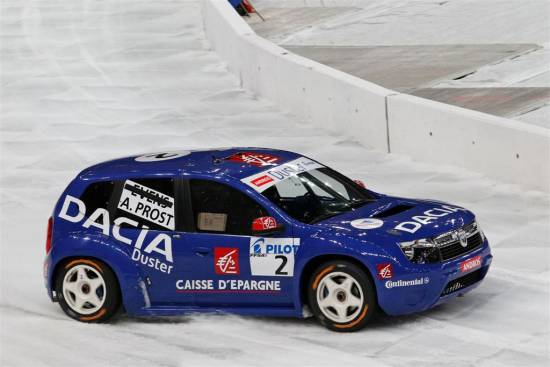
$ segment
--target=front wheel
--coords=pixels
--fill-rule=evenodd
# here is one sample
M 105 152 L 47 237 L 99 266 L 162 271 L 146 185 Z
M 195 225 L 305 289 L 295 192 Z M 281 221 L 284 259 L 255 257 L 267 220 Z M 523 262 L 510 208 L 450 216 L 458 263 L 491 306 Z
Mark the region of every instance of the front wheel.
M 57 275 L 55 288 L 59 304 L 65 313 L 72 318 L 84 322 L 104 322 L 114 315 L 118 309 L 120 304 L 120 295 L 118 283 L 115 275 L 111 269 L 101 261 L 94 259 L 76 259 L 67 262 L 61 266 Z
M 308 295 L 309 304 L 314 314 L 321 324 L 334 331 L 347 332 L 355 331 L 364 327 L 375 311 L 376 305 L 375 289 L 370 279 L 363 269 L 353 263 L 343 260 L 327 262 L 318 267 L 310 279 Z

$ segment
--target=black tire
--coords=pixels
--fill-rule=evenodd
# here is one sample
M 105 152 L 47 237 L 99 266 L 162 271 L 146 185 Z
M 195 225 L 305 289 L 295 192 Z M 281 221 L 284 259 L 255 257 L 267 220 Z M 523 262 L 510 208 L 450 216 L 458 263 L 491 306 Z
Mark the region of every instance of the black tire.
M 308 285 L 308 299 L 311 310 L 321 324 L 331 330 L 341 332 L 352 332 L 362 329 L 369 321 L 377 308 L 375 288 L 370 278 L 363 269 L 353 263 L 343 260 L 326 262 L 322 264 L 313 272 Z M 338 302 L 342 303 L 341 305 L 345 310 L 346 317 L 351 318 L 344 321 L 337 321 L 338 311 L 327 304 L 339 304 Z M 318 301 L 318 292 L 320 298 L 324 297 L 329 302 L 324 306 L 322 311 Z M 337 287 L 330 291 L 327 283 L 331 279 Z M 344 286 L 344 280 L 352 278 L 350 289 Z M 347 306 L 353 298 L 355 305 Z
M 81 322 L 92 323 L 102 323 L 107 321 L 119 310 L 121 301 L 119 284 L 115 275 L 108 265 L 99 260 L 95 259 L 80 258 L 67 261 L 60 265 L 56 275 L 55 288 L 58 302 L 63 311 L 70 317 Z M 79 299 L 85 299 L 81 297 L 91 297 L 94 292 L 100 302 L 94 305 L 89 301 L 85 301 L 82 307 L 83 312 L 79 312 L 76 308 L 77 291 L 80 296 Z M 92 287 L 102 280 L 104 282 L 92 292 Z M 80 274 L 78 271 L 83 269 L 86 276 L 79 280 Z M 68 290 L 73 282 L 78 290 Z M 65 290 L 63 284 L 69 284 Z M 65 282 L 66 276 L 69 283 Z M 72 299 L 66 299 L 67 296 Z M 72 281 L 76 276 L 76 280 Z

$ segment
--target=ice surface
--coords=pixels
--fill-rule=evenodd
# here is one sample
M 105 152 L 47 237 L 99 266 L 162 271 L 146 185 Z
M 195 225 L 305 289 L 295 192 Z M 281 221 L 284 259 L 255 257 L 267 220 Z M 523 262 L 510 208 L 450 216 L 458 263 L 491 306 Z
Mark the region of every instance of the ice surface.
M 457 168 L 419 164 L 405 157 L 374 152 L 341 134 L 330 134 L 281 111 L 278 107 L 241 89 L 218 56 L 209 50 L 201 26 L 200 6 L 197 2 L 169 0 L 51 1 L 2 1 L 1 175 L 0 296 L 0 366 L 187 366 L 304 365 L 381 366 L 546 366 L 549 361 L 550 200 L 546 194 L 503 184 Z M 67 183 L 83 168 L 98 161 L 129 154 L 176 148 L 199 148 L 235 145 L 266 146 L 300 151 L 367 183 L 373 190 L 401 196 L 438 198 L 474 209 L 494 248 L 494 264 L 483 285 L 463 298 L 421 314 L 404 317 L 381 317 L 361 333 L 345 335 L 331 333 L 309 320 L 200 315 L 166 319 L 139 320 L 126 317 L 111 325 L 87 325 L 70 320 L 46 297 L 42 276 L 46 222 L 56 200 Z

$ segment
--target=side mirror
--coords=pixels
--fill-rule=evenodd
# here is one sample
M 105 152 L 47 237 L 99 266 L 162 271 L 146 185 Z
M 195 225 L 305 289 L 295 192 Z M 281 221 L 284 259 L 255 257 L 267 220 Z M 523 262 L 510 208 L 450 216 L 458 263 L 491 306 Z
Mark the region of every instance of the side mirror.
M 252 235 L 261 235 L 263 236 L 276 233 L 282 231 L 285 227 L 281 224 L 277 224 L 275 218 L 267 216 L 263 217 L 260 217 L 253 220 L 252 225 Z
M 356 179 L 352 180 L 358 185 L 361 187 L 366 189 L 366 185 L 365 184 L 362 180 Z

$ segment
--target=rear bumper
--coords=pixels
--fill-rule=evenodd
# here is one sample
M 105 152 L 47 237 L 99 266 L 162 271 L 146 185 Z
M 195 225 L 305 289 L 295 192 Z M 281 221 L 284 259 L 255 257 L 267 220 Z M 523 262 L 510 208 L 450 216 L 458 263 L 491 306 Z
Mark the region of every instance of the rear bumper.
M 391 280 L 377 280 L 377 290 L 379 306 L 389 315 L 400 315 L 423 311 L 471 291 L 481 284 L 488 271 L 493 257 L 486 239 L 481 247 L 469 253 L 447 262 L 441 264 L 417 265 L 412 266 L 408 264 L 407 269 L 402 269 L 401 274 L 407 274 Z M 470 260 L 475 262 L 475 267 L 465 267 L 461 265 Z
M 43 264 L 43 271 L 44 285 L 45 285 L 48 296 L 52 302 L 56 301 L 53 290 L 54 286 L 52 283 L 53 277 L 52 270 L 53 272 L 52 262 L 51 251 L 45 258 Z

